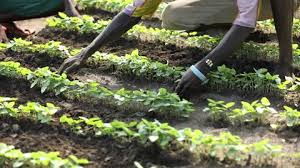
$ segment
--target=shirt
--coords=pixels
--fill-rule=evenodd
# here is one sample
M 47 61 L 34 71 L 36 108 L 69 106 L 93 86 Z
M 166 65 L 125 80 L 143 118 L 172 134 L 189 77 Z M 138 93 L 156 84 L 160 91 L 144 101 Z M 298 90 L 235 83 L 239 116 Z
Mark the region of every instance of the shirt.
M 237 0 L 238 14 L 236 19 L 233 24 L 239 25 L 245 27 L 255 27 L 258 15 L 258 9 L 261 3 L 261 0 Z M 136 17 L 148 17 L 152 16 L 154 12 L 155 12 L 162 1 L 163 0 L 134 0 L 134 2 L 126 7 L 124 10 L 125 13 L 131 16 Z
M 30 17 L 35 17 L 54 12 L 59 10 L 64 5 L 64 1 L 60 0 L 0 0 L 0 13 L 5 14 L 13 15 L 15 17 L 19 17 L 23 18 Z

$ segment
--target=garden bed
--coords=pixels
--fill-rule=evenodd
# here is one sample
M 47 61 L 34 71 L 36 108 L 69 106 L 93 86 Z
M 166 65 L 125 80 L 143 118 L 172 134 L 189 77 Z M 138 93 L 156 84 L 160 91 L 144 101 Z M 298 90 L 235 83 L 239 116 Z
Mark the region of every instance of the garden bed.
M 54 72 L 68 55 L 63 52 L 82 48 L 89 44 L 98 33 L 83 35 L 75 31 L 67 31 L 55 28 L 46 27 L 42 31 L 26 40 L 34 42 L 32 44 L 22 41 L 18 43 L 11 42 L 12 46 L 0 45 L 0 96 L 18 98 L 12 108 L 6 101 L 0 101 L 0 105 L 4 112 L 0 113 L 0 143 L 12 145 L 24 152 L 43 151 L 47 152 L 56 151 L 60 152 L 62 159 L 72 155 L 89 160 L 89 165 L 82 164 L 83 167 L 136 167 L 140 164 L 144 167 L 225 167 L 261 167 L 265 166 L 276 167 L 299 167 L 299 139 L 300 117 L 299 113 L 300 87 L 296 80 L 288 83 L 278 82 L 275 74 L 276 60 L 265 60 L 243 57 L 243 50 L 239 50 L 238 59 L 231 59 L 225 62 L 227 68 L 223 66 L 211 74 L 211 82 L 189 100 L 180 100 L 174 92 L 175 80 L 180 78 L 180 74 L 186 68 L 204 57 L 210 50 L 204 47 L 190 46 L 181 46 L 177 43 L 170 44 L 125 37 L 100 49 L 100 55 L 86 64 L 81 70 L 66 77 L 58 75 Z M 248 116 L 240 116 L 248 119 L 242 120 L 238 125 L 224 122 L 231 114 L 228 107 L 228 115 L 218 120 L 213 120 L 211 114 L 215 110 L 203 110 L 209 106 L 207 99 L 221 100 L 225 102 L 235 102 L 239 111 L 244 110 L 240 106 L 241 101 L 252 102 L 263 97 L 267 97 L 275 110 L 286 115 L 276 120 L 277 128 L 274 124 L 258 122 L 264 118 L 259 115 L 260 108 L 253 111 L 256 120 L 249 120 Z M 42 105 L 42 116 L 50 120 L 44 123 L 41 119 L 37 107 L 26 113 L 26 109 L 19 106 L 29 102 L 36 102 Z M 130 54 L 138 48 L 139 52 L 128 67 L 126 55 Z M 52 40 L 61 41 L 61 45 L 48 48 L 42 46 Z M 53 115 L 46 113 L 51 107 L 45 106 L 49 102 L 59 108 Z M 114 56 L 121 56 L 124 62 L 121 66 L 113 61 Z M 146 72 L 142 70 L 138 60 L 145 60 Z M 290 113 L 284 113 L 283 106 L 291 106 Z M 110 19 L 106 13 L 103 17 L 100 12 L 98 18 Z M 265 67 L 270 73 L 263 71 L 253 71 Z M 107 59 L 104 53 L 115 54 Z M 164 76 L 160 74 L 169 72 L 171 75 Z M 156 68 L 152 65 L 159 65 L 163 69 Z M 49 65 L 50 69 L 39 69 Z M 48 85 L 45 79 L 52 79 Z M 246 111 L 251 111 L 251 107 L 247 106 Z M 276 145 L 282 145 L 281 151 Z M 250 49 L 245 55 L 250 56 Z M 296 67 L 297 76 L 300 71 Z M 123 94 L 122 88 L 127 89 Z M 61 84 L 56 87 L 55 82 Z M 17 111 L 16 115 L 11 111 Z M 152 27 L 151 23 L 146 26 Z M 62 52 L 58 51 L 57 46 Z

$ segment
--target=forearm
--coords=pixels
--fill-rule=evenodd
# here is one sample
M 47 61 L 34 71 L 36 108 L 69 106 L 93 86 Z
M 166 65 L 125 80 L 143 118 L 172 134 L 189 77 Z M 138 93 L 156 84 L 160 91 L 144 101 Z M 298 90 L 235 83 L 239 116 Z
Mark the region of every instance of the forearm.
M 64 0 L 65 9 L 71 9 L 75 8 L 75 2 L 72 0 Z
M 217 47 L 213 50 L 204 58 L 196 64 L 197 68 L 202 71 L 202 73 L 206 74 L 218 66 L 227 58 L 234 53 L 235 50 L 239 48 L 249 35 L 254 29 L 254 28 L 240 26 L 238 25 L 233 25 L 232 27 L 226 34 Z
M 134 17 L 130 16 L 123 12 L 120 12 L 105 29 L 100 35 L 98 35 L 96 39 L 94 39 L 92 43 L 85 48 L 82 55 L 83 55 L 83 59 L 86 59 L 93 54 L 100 48 L 110 42 L 112 42 L 118 39 L 126 32 L 139 22 L 141 19 L 142 18 Z

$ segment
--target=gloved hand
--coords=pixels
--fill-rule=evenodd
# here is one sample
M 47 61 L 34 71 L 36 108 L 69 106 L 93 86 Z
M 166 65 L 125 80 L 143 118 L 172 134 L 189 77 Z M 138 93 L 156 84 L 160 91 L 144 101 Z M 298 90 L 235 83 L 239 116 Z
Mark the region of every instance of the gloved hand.
M 71 73 L 73 72 L 82 65 L 82 62 L 84 62 L 84 55 L 82 51 L 81 53 L 76 56 L 72 57 L 69 58 L 65 60 L 63 64 L 61 65 L 58 71 L 61 75 L 63 72 L 67 73 Z
M 182 98 L 188 99 L 191 95 L 193 90 L 199 89 L 199 86 L 200 88 L 202 83 L 206 81 L 204 81 L 197 77 L 191 69 L 191 68 L 185 72 L 175 90 L 175 92 Z M 197 66 L 196 68 L 198 69 Z
M 83 62 L 85 60 L 93 54 L 102 46 L 108 43 L 118 39 L 126 32 L 139 22 L 142 19 L 137 17 L 132 17 L 123 12 L 120 12 L 105 29 L 92 43 L 83 50 L 80 54 L 73 58 L 69 58 L 66 60 L 64 62 L 60 67 L 58 72 L 60 73 L 60 74 L 64 72 L 69 73 L 72 71 L 76 70 Z
M 229 30 L 221 41 L 219 45 L 204 58 L 195 65 L 196 70 L 195 69 L 193 73 L 190 68 L 184 75 L 175 90 L 178 95 L 182 98 L 188 98 L 187 96 L 192 93 L 193 88 L 200 87 L 202 86 L 200 84 L 204 82 L 203 78 L 200 80 L 201 77 L 197 76 L 196 75 L 195 71 L 199 71 L 200 71 L 202 75 L 206 77 L 209 72 L 217 67 L 223 61 L 234 52 L 234 50 L 241 46 L 241 45 L 248 36 L 253 30 L 253 28 L 245 27 L 237 25 L 233 25 L 231 29 Z

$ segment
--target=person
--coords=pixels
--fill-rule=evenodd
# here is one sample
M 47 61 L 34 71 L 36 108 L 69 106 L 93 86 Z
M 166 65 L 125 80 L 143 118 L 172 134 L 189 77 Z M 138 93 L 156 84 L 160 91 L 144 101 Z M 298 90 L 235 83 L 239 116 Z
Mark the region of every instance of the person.
M 14 24 L 14 21 L 30 19 L 35 18 L 45 17 L 57 14 L 59 12 L 64 12 L 70 16 L 80 16 L 78 12 L 75 8 L 75 3 L 71 0 L 15 0 L 1 0 L 0 3 L 0 42 L 4 42 L 8 40 L 7 37 L 7 33 L 10 33 L 14 35 L 23 37 L 31 34 L 31 32 L 27 30 L 22 30 Z
M 206 76 L 212 70 L 222 63 L 229 56 L 244 42 L 247 37 L 255 28 L 257 20 L 261 20 L 274 18 L 277 35 L 279 43 L 280 53 L 280 67 L 279 72 L 281 76 L 289 76 L 292 72 L 292 32 L 293 16 L 294 10 L 298 8 L 299 4 L 299 0 L 178 0 L 168 4 L 162 14 L 162 27 L 169 29 L 192 30 L 204 25 L 233 23 L 231 28 L 225 35 L 217 47 L 206 56 L 190 68 L 182 77 L 175 90 L 180 97 L 185 98 L 192 94 L 191 90 L 201 87 L 201 84 L 207 80 Z M 123 34 L 130 29 L 140 21 L 142 17 L 149 17 L 155 12 L 162 0 L 135 0 L 132 4 L 126 7 L 123 11 L 119 13 L 99 36 L 76 56 L 68 59 L 60 66 L 59 73 L 69 73 L 75 70 L 90 56 L 102 46 L 119 38 Z

